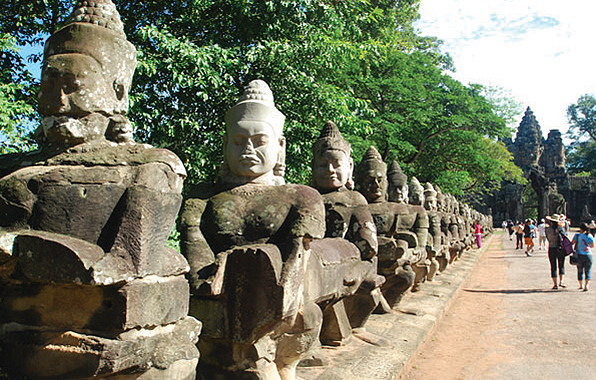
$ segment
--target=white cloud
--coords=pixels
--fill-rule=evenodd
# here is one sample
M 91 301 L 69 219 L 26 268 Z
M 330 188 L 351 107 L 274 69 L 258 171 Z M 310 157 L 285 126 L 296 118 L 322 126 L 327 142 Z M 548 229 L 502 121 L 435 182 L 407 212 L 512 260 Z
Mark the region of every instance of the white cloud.
M 545 136 L 550 129 L 558 128 L 564 133 L 567 129 L 566 108 L 581 96 L 587 93 L 596 95 L 596 51 L 593 47 L 596 36 L 596 23 L 592 17 L 596 12 L 596 3 L 591 0 L 569 0 L 563 4 L 559 1 L 521 0 L 421 0 L 421 20 L 416 24 L 423 35 L 435 36 L 444 41 L 444 50 L 452 54 L 457 72 L 453 76 L 464 83 L 477 83 L 505 88 L 525 106 L 530 106 L 543 129 Z

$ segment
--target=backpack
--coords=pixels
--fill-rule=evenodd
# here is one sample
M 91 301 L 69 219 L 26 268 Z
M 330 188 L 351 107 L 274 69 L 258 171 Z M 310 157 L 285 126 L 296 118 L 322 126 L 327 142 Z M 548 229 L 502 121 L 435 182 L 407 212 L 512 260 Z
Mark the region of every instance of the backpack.
M 559 233 L 560 241 L 561 253 L 565 255 L 565 256 L 569 255 L 573 253 L 573 247 L 571 242 L 567 236 L 565 234 Z

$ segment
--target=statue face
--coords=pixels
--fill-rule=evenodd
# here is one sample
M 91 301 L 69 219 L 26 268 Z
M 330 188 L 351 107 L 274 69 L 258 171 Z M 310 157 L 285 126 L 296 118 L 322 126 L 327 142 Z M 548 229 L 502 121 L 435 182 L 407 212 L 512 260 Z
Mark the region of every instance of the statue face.
M 432 197 L 425 197 L 424 202 L 424 208 L 429 211 L 436 211 L 438 210 L 437 199 Z
M 408 199 L 408 186 L 409 185 L 405 184 L 402 186 L 397 186 L 391 189 L 390 199 L 392 202 L 401 203 L 407 203 Z
M 385 196 L 387 189 L 388 184 L 386 177 L 386 172 L 380 168 L 371 168 L 364 173 L 361 179 L 360 190 L 365 197 L 369 203 L 376 203 L 385 201 Z
M 39 96 L 39 111 L 44 116 L 43 125 L 44 133 L 50 142 L 71 144 L 92 140 L 103 137 L 109 121 L 108 117 L 112 114 L 118 100 L 118 92 L 123 96 L 125 91 L 114 89 L 104 77 L 100 64 L 88 55 L 74 54 L 51 55 L 47 60 L 43 68 Z
M 424 202 L 424 194 L 419 191 L 413 191 L 413 192 L 409 194 L 409 203 L 415 205 L 422 205 Z
M 353 164 L 348 154 L 339 150 L 328 150 L 325 151 L 317 157 L 315 157 L 313 171 L 313 177 L 316 188 L 323 191 L 336 190 L 346 185 L 352 174 Z
M 241 121 L 234 125 L 228 127 L 225 143 L 225 157 L 231 172 L 235 175 L 250 181 L 266 174 L 272 174 L 280 153 L 285 143 L 285 139 L 276 137 L 271 126 L 264 122 L 252 121 Z

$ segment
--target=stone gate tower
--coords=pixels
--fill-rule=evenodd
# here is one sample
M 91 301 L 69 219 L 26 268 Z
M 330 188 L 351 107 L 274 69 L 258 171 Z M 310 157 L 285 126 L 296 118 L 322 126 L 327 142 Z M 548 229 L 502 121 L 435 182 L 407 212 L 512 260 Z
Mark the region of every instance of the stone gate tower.
M 546 140 L 542 135 L 541 128 L 532 111 L 528 106 L 518 128 L 516 138 L 505 142 L 509 151 L 513 154 L 515 164 L 523 170 L 523 175 L 528 181 L 527 186 L 531 186 L 538 196 L 538 214 L 539 218 L 556 213 L 566 214 L 574 224 L 593 218 L 596 213 L 596 178 L 570 176 L 567 171 L 565 149 L 560 131 L 556 129 L 550 130 Z M 522 196 L 526 186 L 505 181 L 500 192 L 494 195 L 492 199 L 488 202 L 494 211 L 494 219 L 497 224 L 506 219 L 521 220 L 525 219 Z

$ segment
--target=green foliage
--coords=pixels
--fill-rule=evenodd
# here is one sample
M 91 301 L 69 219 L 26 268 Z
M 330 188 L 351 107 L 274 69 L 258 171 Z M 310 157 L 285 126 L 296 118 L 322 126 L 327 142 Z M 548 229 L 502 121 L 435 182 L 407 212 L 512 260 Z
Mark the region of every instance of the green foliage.
M 567 161 L 569 173 L 578 175 L 587 173 L 592 176 L 596 176 L 596 98 L 592 95 L 587 94 L 580 97 L 576 103 L 569 106 L 567 110 L 567 114 L 570 126 L 567 136 L 573 140 L 567 149 Z
M 3 80 L 0 84 L 0 153 L 7 153 L 20 151 L 27 148 L 30 143 L 28 139 L 23 137 L 27 134 L 26 128 L 28 119 L 34 115 L 34 107 L 26 101 L 23 96 L 24 84 L 12 82 L 11 70 L 3 67 L 0 76 Z M 16 39 L 6 34 L 0 35 L 0 53 L 3 58 L 13 55 L 15 52 Z
M 286 179 L 290 182 L 309 183 L 312 144 L 326 120 L 333 120 L 352 144 L 356 163 L 371 144 L 375 145 L 387 161 L 398 160 L 409 175 L 415 175 L 422 181 L 430 181 L 455 194 L 466 191 L 485 192 L 496 188 L 501 180 L 522 176 L 511 162 L 511 156 L 497 139 L 512 135 L 506 126 L 515 111 L 507 97 L 477 85 L 465 86 L 445 73 L 453 68 L 451 57 L 440 52 L 440 43 L 435 37 L 419 37 L 411 25 L 418 17 L 419 0 L 322 0 L 245 0 L 149 0 L 145 1 L 113 0 L 121 15 L 128 38 L 137 48 L 139 61 L 132 88 L 129 116 L 136 128 L 136 140 L 171 149 L 184 161 L 189 175 L 187 182 L 213 181 L 217 176 L 224 130 L 223 114 L 234 104 L 247 82 L 258 78 L 266 80 L 272 88 L 278 108 L 286 115 L 287 163 Z M 18 47 L 30 44 L 40 46 L 45 38 L 70 12 L 72 1 L 48 0 L 30 3 L 24 0 L 9 0 L 0 31 L 16 36 Z M 0 68 L 13 76 L 3 77 L 1 83 L 13 86 L 14 99 L 9 100 L 14 107 L 35 106 L 34 94 L 37 83 L 27 72 L 21 56 L 12 56 Z M 11 115 L 31 117 L 31 109 L 17 108 Z M 17 81 L 14 74 L 22 74 Z
M 589 138 L 593 141 L 596 141 L 596 98 L 592 95 L 587 94 L 582 96 L 578 99 L 577 104 L 570 105 L 567 110 L 567 114 L 570 125 L 569 132 L 570 137 L 577 139 L 585 138 L 585 137 Z
M 596 176 L 596 141 L 580 141 L 574 143 L 568 148 L 567 157 L 567 166 L 570 174 L 579 175 L 584 175 Z
M 523 209 L 524 209 L 523 213 L 524 217 L 536 220 L 538 217 L 538 197 L 535 191 L 532 186 L 529 184 L 525 186 L 524 191 L 522 195 Z

